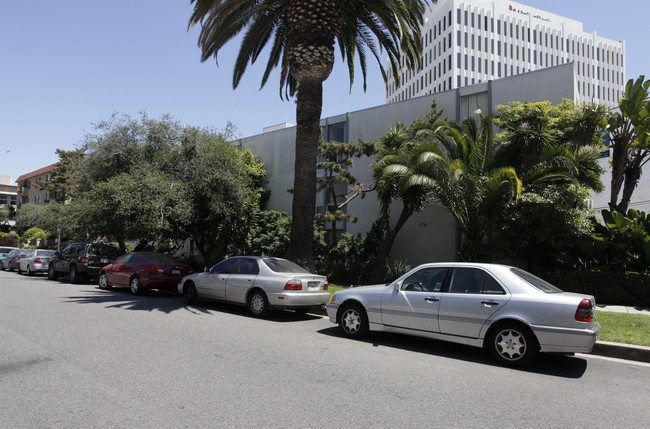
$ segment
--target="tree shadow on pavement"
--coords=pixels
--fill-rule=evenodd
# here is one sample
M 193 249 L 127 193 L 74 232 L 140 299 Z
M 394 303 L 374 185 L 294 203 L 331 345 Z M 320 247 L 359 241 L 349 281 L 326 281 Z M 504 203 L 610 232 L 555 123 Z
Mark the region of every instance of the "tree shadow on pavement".
M 105 308 L 111 308 L 142 311 L 160 311 L 168 314 L 172 312 L 183 308 L 185 304 L 183 298 L 174 294 L 154 291 L 147 291 L 144 294 L 135 296 L 131 294 L 127 288 L 122 289 L 102 290 L 98 288 L 86 291 L 85 295 L 73 296 L 67 297 L 67 302 L 83 304 L 105 304 Z
M 336 326 L 318 331 L 320 334 L 339 337 L 343 340 L 360 342 L 370 344 L 375 348 L 388 347 L 419 353 L 447 358 L 497 367 L 503 367 L 491 359 L 487 352 L 480 348 L 459 344 L 419 337 L 383 332 L 372 332 L 367 338 L 359 339 L 350 339 L 343 336 Z M 581 378 L 585 374 L 588 362 L 581 357 L 538 353 L 532 363 L 522 368 L 509 368 L 512 370 L 573 379 Z

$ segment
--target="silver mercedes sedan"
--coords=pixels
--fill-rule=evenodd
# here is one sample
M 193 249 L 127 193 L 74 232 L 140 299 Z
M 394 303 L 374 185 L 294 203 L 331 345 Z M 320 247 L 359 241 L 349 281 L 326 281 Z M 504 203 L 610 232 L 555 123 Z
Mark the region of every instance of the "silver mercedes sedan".
M 337 324 L 344 335 L 350 337 L 362 337 L 370 331 L 389 331 L 438 339 L 485 348 L 498 362 L 511 366 L 519 366 L 530 362 L 538 351 L 560 353 L 591 352 L 601 325 L 595 320 L 595 300 L 593 296 L 564 292 L 551 284 L 521 269 L 503 265 L 475 263 L 434 263 L 419 266 L 388 285 L 354 287 L 334 294 L 326 308 L 329 320 Z
M 247 306 L 251 314 L 256 317 L 265 317 L 272 309 L 292 309 L 298 312 L 305 312 L 312 309 L 323 308 L 330 300 L 327 277 L 311 273 L 294 263 L 284 259 L 258 256 L 242 256 L 229 258 L 200 273 L 185 276 L 178 285 L 178 293 L 187 295 L 188 305 L 194 305 L 201 299 L 221 301 Z

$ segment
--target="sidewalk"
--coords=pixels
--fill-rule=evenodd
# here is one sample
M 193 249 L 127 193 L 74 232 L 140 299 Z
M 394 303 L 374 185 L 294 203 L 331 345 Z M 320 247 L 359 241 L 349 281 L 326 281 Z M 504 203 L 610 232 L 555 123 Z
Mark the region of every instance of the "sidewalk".
M 605 356 L 650 363 L 650 347 L 641 346 L 626 344 L 601 341 L 597 341 L 591 353 L 597 355 Z M 603 311 L 624 313 L 633 314 L 642 314 L 650 316 L 650 308 L 646 307 L 616 306 L 618 305 L 604 305 L 596 304 L 596 311 Z

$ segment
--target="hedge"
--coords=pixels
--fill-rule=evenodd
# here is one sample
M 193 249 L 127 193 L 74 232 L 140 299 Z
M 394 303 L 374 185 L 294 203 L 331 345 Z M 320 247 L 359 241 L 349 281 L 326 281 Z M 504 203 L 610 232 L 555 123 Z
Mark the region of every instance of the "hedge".
M 639 307 L 650 307 L 650 274 L 631 272 L 599 271 L 555 271 L 541 276 L 564 291 L 592 295 L 596 298 L 596 304 L 621 305 Z

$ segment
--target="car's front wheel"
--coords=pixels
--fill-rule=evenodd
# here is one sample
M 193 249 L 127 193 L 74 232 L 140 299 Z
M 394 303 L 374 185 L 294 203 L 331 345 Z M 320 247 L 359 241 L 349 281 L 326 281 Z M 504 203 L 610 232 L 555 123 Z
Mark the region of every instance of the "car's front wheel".
M 500 324 L 490 331 L 488 335 L 486 345 L 491 356 L 500 363 L 509 366 L 519 366 L 524 365 L 532 361 L 536 354 L 538 349 L 537 342 L 533 334 L 528 327 L 522 324 L 513 322 Z
M 198 302 L 198 295 L 196 287 L 193 282 L 189 282 L 187 292 L 188 290 L 187 297 L 187 304 L 190 305 L 196 305 Z
M 266 317 L 269 312 L 269 305 L 268 300 L 264 292 L 258 289 L 252 292 L 251 293 L 248 300 L 248 307 L 250 314 L 256 317 Z
M 108 283 L 107 276 L 105 272 L 102 272 L 99 277 L 98 281 L 98 285 L 100 289 L 109 289 L 110 287 L 110 285 Z
M 339 321 L 338 325 L 343 334 L 351 338 L 358 338 L 366 336 L 369 331 L 369 325 L 367 316 L 365 311 L 360 304 L 348 304 L 343 306 L 340 311 Z
M 139 295 L 142 291 L 142 287 L 138 277 L 137 276 L 133 276 L 130 281 L 130 290 L 133 295 Z

